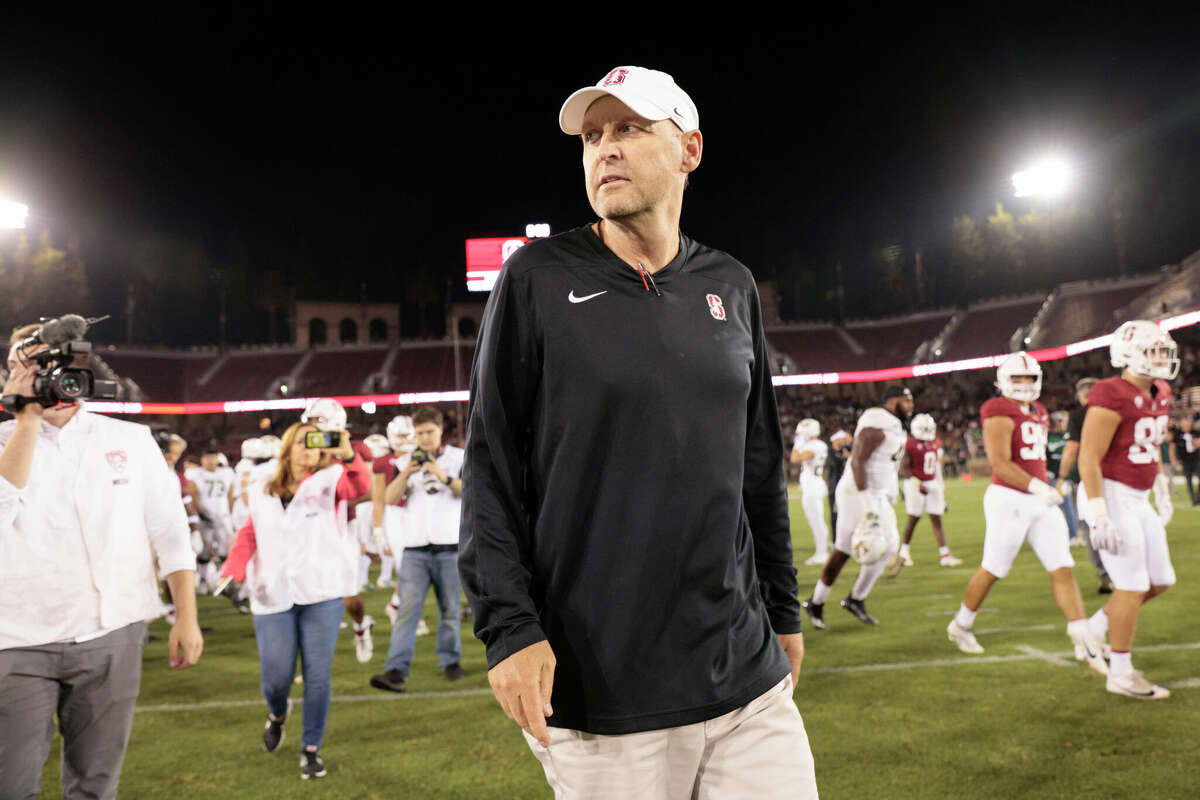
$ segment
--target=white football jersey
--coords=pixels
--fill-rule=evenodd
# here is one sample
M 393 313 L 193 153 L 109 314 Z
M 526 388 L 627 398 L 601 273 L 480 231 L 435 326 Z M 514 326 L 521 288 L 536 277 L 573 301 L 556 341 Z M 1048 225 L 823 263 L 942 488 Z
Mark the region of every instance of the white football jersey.
M 235 475 L 233 469 L 226 467 L 220 467 L 210 472 L 202 468 L 193 468 L 186 473 L 185 477 L 197 485 L 201 510 L 210 517 L 225 519 L 231 516 L 229 493 L 235 482 Z
M 907 433 L 901 420 L 882 407 L 872 407 L 863 412 L 859 419 L 855 429 L 856 440 L 865 428 L 875 428 L 883 431 L 884 439 L 866 460 L 867 489 L 880 489 L 898 494 L 898 467 L 907 439 Z M 842 478 L 853 480 L 853 471 L 847 466 Z
M 805 442 L 797 442 L 794 449 L 798 453 L 811 452 L 813 457 L 801 463 L 800 468 L 801 481 L 814 479 L 823 481 L 824 470 L 828 455 L 828 445 L 818 437 Z

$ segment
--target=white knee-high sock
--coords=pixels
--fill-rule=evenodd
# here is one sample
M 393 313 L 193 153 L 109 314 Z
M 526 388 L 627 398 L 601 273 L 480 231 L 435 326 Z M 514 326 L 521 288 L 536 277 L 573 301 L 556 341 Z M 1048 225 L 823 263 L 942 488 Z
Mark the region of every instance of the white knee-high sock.
M 360 554 L 359 571 L 359 586 L 362 586 L 366 584 L 368 580 L 368 571 L 371 561 L 369 556 L 365 554 Z
M 1102 607 L 1088 619 L 1088 627 L 1091 633 L 1097 637 L 1103 639 L 1107 634 L 1109 625 L 1109 621 L 1105 609 Z
M 850 594 L 851 598 L 861 601 L 866 599 L 878 579 L 882 574 L 889 559 L 894 555 L 894 551 L 890 551 L 884 557 L 871 564 L 863 565 Z
M 380 580 L 386 578 L 390 579 L 394 570 L 394 560 L 392 556 L 385 555 L 381 555 L 381 563 Z
M 812 593 L 812 603 L 819 605 L 824 604 L 828 598 L 832 587 L 819 580 Z

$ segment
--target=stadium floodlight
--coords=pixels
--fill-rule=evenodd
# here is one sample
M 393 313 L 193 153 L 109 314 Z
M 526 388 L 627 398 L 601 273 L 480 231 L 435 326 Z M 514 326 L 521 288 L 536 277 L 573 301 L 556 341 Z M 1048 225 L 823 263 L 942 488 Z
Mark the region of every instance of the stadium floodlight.
M 27 205 L 0 197 L 0 229 L 25 229 L 29 210 Z
M 1051 157 L 1038 162 L 1027 169 L 1014 173 L 1012 180 L 1015 197 L 1047 197 L 1051 198 L 1061 196 L 1070 187 L 1073 177 L 1072 170 L 1065 160 Z

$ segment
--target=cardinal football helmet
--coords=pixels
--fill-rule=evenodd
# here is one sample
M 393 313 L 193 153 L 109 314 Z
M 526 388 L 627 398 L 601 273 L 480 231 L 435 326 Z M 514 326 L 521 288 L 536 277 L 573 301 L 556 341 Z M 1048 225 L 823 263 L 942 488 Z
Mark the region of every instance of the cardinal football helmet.
M 364 438 L 363 442 L 370 452 L 373 459 L 384 457 L 391 453 L 390 443 L 387 437 L 381 434 L 375 433 Z
M 301 422 L 314 425 L 321 431 L 329 432 L 346 430 L 347 424 L 347 418 L 346 411 L 339 402 L 331 398 L 315 398 L 310 400 L 305 410 L 301 416 Z
M 997 371 L 996 386 L 1004 397 L 1023 403 L 1035 401 L 1040 395 L 1042 380 L 1042 369 L 1036 359 L 1022 351 L 1008 355 L 1000 365 Z M 1013 378 L 1027 376 L 1034 378 L 1031 383 L 1017 382 Z
M 937 426 L 932 416 L 926 413 L 921 413 L 914 417 L 910 426 L 911 433 L 914 438 L 925 441 L 933 441 L 936 435 Z
M 387 426 L 387 435 L 389 443 L 393 451 L 401 453 L 410 453 L 416 448 L 415 430 L 411 416 L 401 415 L 392 419 Z
M 1114 334 L 1110 346 L 1110 357 L 1112 366 L 1126 369 L 1136 375 L 1149 378 L 1172 380 L 1178 375 L 1180 364 L 1177 346 L 1170 334 L 1151 321 L 1143 320 L 1132 320 L 1121 325 Z

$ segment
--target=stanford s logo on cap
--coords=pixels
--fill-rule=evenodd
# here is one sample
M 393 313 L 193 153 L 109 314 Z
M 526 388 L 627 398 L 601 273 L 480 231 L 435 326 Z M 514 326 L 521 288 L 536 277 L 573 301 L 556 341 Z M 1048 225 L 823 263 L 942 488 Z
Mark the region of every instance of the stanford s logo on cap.
M 709 293 L 706 297 L 712 317 L 717 320 L 722 321 L 726 320 L 726 313 L 721 298 L 717 295 Z
M 623 83 L 628 74 L 628 70 L 624 68 L 616 68 L 608 74 L 601 84 L 601 86 L 619 85 Z

